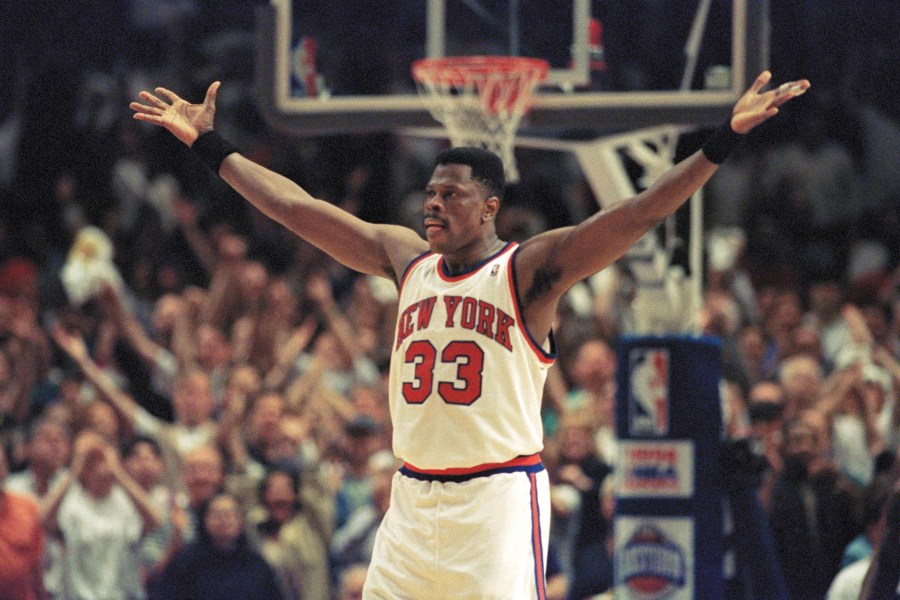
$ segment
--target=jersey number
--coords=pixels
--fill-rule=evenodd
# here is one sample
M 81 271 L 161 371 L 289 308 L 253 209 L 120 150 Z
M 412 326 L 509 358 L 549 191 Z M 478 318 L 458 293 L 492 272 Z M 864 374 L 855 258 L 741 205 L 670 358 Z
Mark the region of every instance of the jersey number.
M 457 368 L 455 381 L 440 381 L 437 385 L 437 392 L 444 401 L 449 404 L 470 405 L 480 397 L 482 389 L 484 358 L 484 351 L 473 341 L 453 341 L 448 344 L 440 354 L 441 363 L 455 363 Z M 431 394 L 434 386 L 434 371 L 438 355 L 436 348 L 427 340 L 418 340 L 411 343 L 407 349 L 404 358 L 406 363 L 414 364 L 414 381 L 402 383 L 402 392 L 405 400 L 412 404 L 423 404 Z

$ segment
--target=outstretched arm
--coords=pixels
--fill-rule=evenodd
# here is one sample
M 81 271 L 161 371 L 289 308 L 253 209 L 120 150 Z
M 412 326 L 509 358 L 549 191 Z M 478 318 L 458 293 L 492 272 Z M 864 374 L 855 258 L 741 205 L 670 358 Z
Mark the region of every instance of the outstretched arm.
M 631 199 L 608 210 L 602 211 L 576 226 L 549 231 L 523 243 L 517 259 L 520 297 L 524 305 L 526 319 L 531 333 L 542 340 L 549 330 L 558 299 L 575 283 L 611 264 L 623 255 L 634 243 L 678 208 L 710 179 L 724 156 L 721 150 L 728 145 L 719 143 L 712 147 L 708 144 L 661 176 L 652 186 Z M 780 105 L 809 89 L 809 81 L 803 80 L 788 83 L 768 91 L 762 91 L 771 78 L 771 74 L 767 71 L 762 73 L 736 103 L 730 122 L 730 131 L 720 130 L 718 134 L 737 138 L 778 113 Z
M 218 173 L 227 183 L 264 213 L 348 267 L 363 273 L 383 276 L 396 280 L 409 261 L 427 249 L 427 244 L 413 231 L 403 227 L 370 224 L 327 202 L 314 198 L 294 182 L 249 160 L 236 152 L 230 152 L 221 163 Z M 136 119 L 164 127 L 188 146 L 193 147 L 200 136 L 212 136 L 216 95 L 221 83 L 215 81 L 208 89 L 203 104 L 190 104 L 165 88 L 155 88 L 159 96 L 143 91 L 139 95 L 146 104 L 135 102 L 130 104 Z M 207 143 L 215 138 L 207 137 L 200 142 Z
M 104 310 L 131 346 L 148 365 L 154 366 L 159 355 L 168 351 L 164 347 L 157 343 L 148 335 L 143 326 L 132 312 L 128 310 L 118 292 L 111 285 L 105 284 L 101 287 L 98 297 Z
M 128 496 L 143 521 L 143 536 L 161 527 L 163 519 L 159 511 L 148 494 L 131 476 L 123 466 L 117 450 L 106 443 L 102 449 L 107 463 L 116 481 Z
M 99 435 L 91 430 L 80 433 L 74 444 L 72 459 L 68 471 L 60 482 L 53 487 L 41 501 L 39 508 L 39 514 L 42 525 L 47 533 L 56 537 L 60 537 L 60 533 L 57 518 L 58 512 L 66 495 L 73 484 L 81 475 L 89 455 L 102 452 L 103 441 Z
M 67 331 L 63 326 L 57 324 L 51 328 L 51 334 L 55 342 L 76 364 L 88 380 L 97 390 L 126 421 L 130 427 L 134 427 L 138 413 L 140 409 L 136 401 L 128 394 L 120 389 L 112 380 L 96 363 L 91 357 L 84 341 L 80 334 Z

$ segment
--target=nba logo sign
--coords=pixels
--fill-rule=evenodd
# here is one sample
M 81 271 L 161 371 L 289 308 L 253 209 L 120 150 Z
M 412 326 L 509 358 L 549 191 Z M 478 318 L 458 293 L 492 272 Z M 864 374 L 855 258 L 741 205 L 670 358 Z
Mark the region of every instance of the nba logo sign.
M 667 435 L 669 431 L 669 369 L 670 359 L 668 350 L 659 348 L 633 348 L 629 354 L 628 430 L 631 435 L 659 437 Z

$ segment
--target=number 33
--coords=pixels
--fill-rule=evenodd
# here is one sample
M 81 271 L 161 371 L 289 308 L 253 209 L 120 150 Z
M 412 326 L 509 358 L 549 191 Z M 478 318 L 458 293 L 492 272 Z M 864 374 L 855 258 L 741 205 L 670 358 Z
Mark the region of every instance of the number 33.
M 453 341 L 446 345 L 440 355 L 441 363 L 453 363 L 457 364 L 456 381 L 440 381 L 437 385 L 437 393 L 447 404 L 470 405 L 480 397 L 482 389 L 484 358 L 484 352 L 474 341 Z M 405 352 L 404 361 L 408 364 L 415 364 L 413 381 L 402 383 L 402 394 L 408 404 L 423 404 L 432 393 L 434 382 L 434 371 L 438 355 L 437 349 L 430 341 L 418 340 L 411 343 Z

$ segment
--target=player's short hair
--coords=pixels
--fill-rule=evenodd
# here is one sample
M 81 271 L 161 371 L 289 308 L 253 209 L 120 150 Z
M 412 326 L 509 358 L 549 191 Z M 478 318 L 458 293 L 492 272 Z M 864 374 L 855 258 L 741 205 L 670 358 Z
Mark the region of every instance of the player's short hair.
M 505 179 L 503 163 L 499 156 L 488 150 L 476 147 L 455 147 L 443 151 L 435 158 L 435 166 L 455 164 L 467 165 L 471 167 L 471 177 L 486 187 L 490 196 L 495 196 L 502 200 L 505 184 Z

